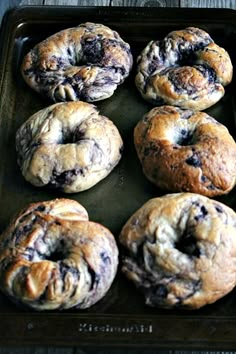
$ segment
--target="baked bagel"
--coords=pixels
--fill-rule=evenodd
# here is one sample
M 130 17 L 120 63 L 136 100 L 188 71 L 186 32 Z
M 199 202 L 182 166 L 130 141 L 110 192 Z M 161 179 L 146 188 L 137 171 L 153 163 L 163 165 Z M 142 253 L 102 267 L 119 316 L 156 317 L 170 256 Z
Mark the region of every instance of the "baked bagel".
M 190 193 L 169 194 L 163 197 L 151 199 L 132 215 L 123 228 L 120 235 L 120 241 L 127 252 L 123 262 L 122 271 L 144 294 L 147 305 L 168 308 L 178 308 L 195 309 L 214 302 L 231 291 L 236 284 L 236 214 L 232 209 L 221 203 L 200 195 Z
M 15 217 L 0 238 L 0 289 L 15 302 L 40 310 L 67 309 L 73 307 L 84 309 L 91 306 L 101 299 L 106 293 L 110 287 L 116 274 L 118 262 L 118 251 L 114 237 L 109 230 L 97 223 L 89 222 L 87 212 L 78 202 L 67 199 L 58 199 L 50 201 L 30 204 Z
M 101 24 L 96 24 L 87 22 L 76 27 L 63 30 L 51 36 L 35 46 L 24 58 L 21 69 L 23 77 L 27 83 L 31 88 L 55 101 L 74 101 L 81 100 L 91 102 L 105 99 L 111 96 L 119 85 L 121 84 L 128 75 L 131 69 L 133 61 L 129 44 L 123 41 L 117 32 Z
M 208 33 L 200 29 L 192 27 L 189 27 L 183 30 L 175 31 L 168 34 L 163 40 L 151 41 L 138 58 L 138 72 L 135 80 L 137 88 L 145 99 L 157 105 L 166 103 L 172 105 L 195 110 L 203 110 L 211 106 L 221 99 L 225 93 L 224 86 L 228 85 L 232 79 L 233 67 L 228 53 L 222 48 L 215 43 Z
M 75 102 L 58 103 L 41 110 L 30 117 L 18 130 L 16 134 L 16 140 L 17 160 L 25 179 L 35 186 L 39 187 L 46 186 L 62 190 L 67 193 L 79 192 L 87 189 L 93 186 L 108 175 L 120 160 L 123 143 L 118 130 L 111 120 L 99 114 L 97 110 L 93 105 L 80 101 Z
M 207 114 L 202 112 L 196 112 L 189 110 L 182 110 L 177 107 L 167 106 L 155 107 L 140 120 L 134 130 L 134 139 L 135 147 L 145 175 L 149 180 L 161 189 L 177 192 L 185 191 L 197 193 L 211 197 L 227 193 L 235 186 L 236 180 L 236 143 L 226 127 Z

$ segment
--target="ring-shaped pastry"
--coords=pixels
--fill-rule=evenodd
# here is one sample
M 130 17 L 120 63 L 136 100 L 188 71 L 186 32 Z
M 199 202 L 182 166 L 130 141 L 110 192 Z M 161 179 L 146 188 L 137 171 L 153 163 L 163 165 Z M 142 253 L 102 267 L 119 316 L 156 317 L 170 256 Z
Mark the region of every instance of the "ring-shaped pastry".
M 104 297 L 111 285 L 117 272 L 118 258 L 118 249 L 114 238 L 110 231 L 100 224 L 89 221 L 87 211 L 78 202 L 67 199 L 56 199 L 51 201 L 34 203 L 29 205 L 16 216 L 1 236 L 0 241 L 0 289 L 16 303 L 22 304 L 34 309 L 39 310 L 67 309 L 73 307 L 84 309 L 91 306 Z
M 16 134 L 16 140 L 17 160 L 25 179 L 35 186 L 40 187 L 47 186 L 53 188 L 59 189 L 66 193 L 70 193 L 79 192 L 90 188 L 107 176 L 118 163 L 121 157 L 123 147 L 123 143 L 118 130 L 112 121 L 98 113 L 97 109 L 91 104 L 80 101 L 75 102 L 57 103 L 39 111 L 30 117 L 18 130 Z
M 231 208 L 219 202 L 197 194 L 189 193 L 178 193 L 152 199 L 147 202 L 131 216 L 121 231 L 120 240 L 126 251 L 126 255 L 123 260 L 122 272 L 144 293 L 147 305 L 168 308 L 176 308 L 195 309 L 214 302 L 231 291 L 236 284 L 236 214 Z
M 23 77 L 30 87 L 40 93 L 48 97 L 55 102 L 62 101 L 75 101 L 80 100 L 90 102 L 106 99 L 112 95 L 116 89 L 124 80 L 128 76 L 132 66 L 133 61 L 129 44 L 124 41 L 117 32 L 104 25 L 87 22 L 76 27 L 63 30 L 53 35 L 36 45 L 25 57 L 22 64 L 21 69 Z
M 151 41 L 138 58 L 138 72 L 135 80 L 137 88 L 145 99 L 156 105 L 162 104 L 166 103 L 172 105 L 195 110 L 203 110 L 211 106 L 221 99 L 225 93 L 224 86 L 228 85 L 232 79 L 233 67 L 229 55 L 222 47 L 218 46 L 206 32 L 200 29 L 192 27 L 189 27 L 183 30 L 175 31 L 168 34 L 163 40 Z
M 236 143 L 226 127 L 204 112 L 197 112 L 190 110 L 183 110 L 177 107 L 169 106 L 162 106 L 154 108 L 144 116 L 142 120 L 136 125 L 134 132 L 134 141 L 137 153 L 145 175 L 149 180 L 161 189 L 176 192 L 184 191 L 197 193 L 211 197 L 227 193 L 235 186 L 236 180 Z

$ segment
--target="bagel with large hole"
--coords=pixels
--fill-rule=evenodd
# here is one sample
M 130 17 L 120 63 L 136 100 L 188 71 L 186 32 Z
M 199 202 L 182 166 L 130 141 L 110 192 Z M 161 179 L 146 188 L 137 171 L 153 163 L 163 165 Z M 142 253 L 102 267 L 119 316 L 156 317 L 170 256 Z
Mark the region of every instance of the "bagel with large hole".
M 197 112 L 190 110 L 183 110 L 177 107 L 169 106 L 162 106 L 154 108 L 145 115 L 141 121 L 139 121 L 134 130 L 134 139 L 135 147 L 145 175 L 149 180 L 161 189 L 176 192 L 184 191 L 197 193 L 211 197 L 227 193 L 235 186 L 236 180 L 236 143 L 226 127 L 204 112 Z
M 138 71 L 135 81 L 137 87 L 144 99 L 148 100 L 155 105 L 164 104 L 164 103 L 189 109 L 198 110 L 203 110 L 213 105 L 221 99 L 225 92 L 224 86 L 228 85 L 232 79 L 233 69 L 231 60 L 226 50 L 216 44 L 207 32 L 201 29 L 193 27 L 189 27 L 183 30 L 173 31 L 167 35 L 164 39 L 160 40 L 151 41 L 142 52 L 138 58 Z
M 53 35 L 36 45 L 24 58 L 21 68 L 22 74 L 24 79 L 29 86 L 36 91 L 56 102 L 61 101 L 75 101 L 80 100 L 90 102 L 106 99 L 112 95 L 116 89 L 124 80 L 128 76 L 132 66 L 133 61 L 129 44 L 124 41 L 117 32 L 112 30 L 108 27 L 101 24 L 87 22 L 76 27 L 63 30 Z
M 55 199 L 55 200 L 30 204 L 13 219 L 0 237 L 0 289 L 16 303 L 38 310 L 68 309 L 74 307 L 82 309 L 89 307 L 104 297 L 111 285 L 117 272 L 118 258 L 118 249 L 114 237 L 108 229 L 97 223 L 89 221 L 87 211 L 77 201 L 66 199 Z
M 16 136 L 16 140 L 17 160 L 23 175 L 27 181 L 35 186 L 40 187 L 47 186 L 47 187 L 59 189 L 66 193 L 70 193 L 79 192 L 90 188 L 106 177 L 118 163 L 121 157 L 123 146 L 123 142 L 118 130 L 112 121 L 105 117 L 99 114 L 96 108 L 91 104 L 80 101 L 75 102 L 57 103 L 39 111 L 31 116 L 17 131 Z

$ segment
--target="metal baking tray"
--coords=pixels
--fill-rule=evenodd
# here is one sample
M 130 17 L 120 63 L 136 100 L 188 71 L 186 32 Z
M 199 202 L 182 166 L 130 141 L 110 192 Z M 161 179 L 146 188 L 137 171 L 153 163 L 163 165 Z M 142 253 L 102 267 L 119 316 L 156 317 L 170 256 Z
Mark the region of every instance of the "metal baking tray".
M 16 163 L 15 142 L 15 134 L 17 129 L 30 115 L 52 103 L 31 90 L 23 81 L 19 69 L 23 57 L 32 46 L 57 31 L 88 21 L 103 23 L 118 31 L 123 38 L 130 43 L 134 57 L 142 50 L 149 40 L 161 38 L 174 29 L 181 29 L 187 26 L 198 26 L 208 31 L 219 45 L 223 45 L 229 52 L 236 67 L 236 14 L 233 10 L 199 9 L 96 7 L 98 8 L 58 7 L 29 7 L 15 8 L 6 14 L 2 24 L 0 42 L 1 53 L 0 66 L 0 154 L 1 158 L 0 177 L 0 232 L 6 227 L 13 215 L 30 202 L 51 199 L 64 196 L 80 201 L 87 209 L 91 219 L 107 226 L 117 238 L 123 224 L 134 211 L 150 198 L 163 193 L 148 182 L 144 176 L 133 146 L 133 127 L 152 106 L 143 100 L 134 85 L 135 65 L 130 77 L 117 90 L 111 98 L 97 103 L 99 110 L 113 120 L 119 129 L 124 141 L 125 147 L 122 160 L 109 176 L 91 189 L 82 193 L 67 195 L 57 192 L 33 187 L 24 180 Z M 132 284 L 119 271 L 109 293 L 98 303 L 86 311 L 76 310 L 45 312 L 36 312 L 17 307 L 4 296 L 0 294 L 0 345 L 12 344 L 17 345 L 47 345 L 114 346 L 177 349 L 236 349 L 236 289 L 216 303 L 195 311 L 184 311 L 156 309 L 150 308 L 145 305 L 142 297 Z M 236 104 L 235 80 L 228 86 L 224 98 L 211 108 L 207 112 L 226 125 L 236 139 L 235 118 Z M 236 208 L 236 197 L 234 189 L 226 196 L 217 198 L 231 207 Z

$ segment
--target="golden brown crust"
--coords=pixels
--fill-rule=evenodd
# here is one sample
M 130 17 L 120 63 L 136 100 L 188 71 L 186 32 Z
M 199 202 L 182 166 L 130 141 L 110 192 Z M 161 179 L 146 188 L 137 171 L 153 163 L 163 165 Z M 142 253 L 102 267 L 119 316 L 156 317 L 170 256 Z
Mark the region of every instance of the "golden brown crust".
M 78 102 L 58 103 L 41 110 L 29 118 L 18 130 L 16 136 L 16 148 L 18 156 L 18 163 L 26 180 L 38 187 L 47 186 L 54 188 L 60 189 L 67 193 L 79 192 L 90 188 L 107 176 L 120 161 L 123 144 L 122 139 L 118 130 L 111 120 L 101 115 L 93 105 L 80 101 Z
M 163 40 L 150 42 L 138 58 L 138 71 L 135 81 L 137 87 L 144 98 L 154 104 L 161 104 L 165 103 L 184 108 L 196 110 L 203 110 L 214 104 L 221 99 L 225 92 L 224 87 L 230 83 L 232 79 L 233 69 L 231 61 L 228 53 L 214 42 L 207 32 L 197 28 L 191 27 L 186 28 L 186 29 L 169 33 Z
M 64 309 L 73 307 L 86 308 L 100 300 L 106 293 L 110 287 L 116 274 L 118 262 L 118 251 L 115 240 L 110 231 L 100 224 L 89 221 L 87 211 L 77 202 L 67 199 L 55 199 L 55 200 L 31 204 L 16 216 L 1 236 L 0 245 L 0 289 L 15 301 L 38 310 Z
M 153 109 L 145 115 L 141 121 L 136 125 L 134 132 L 134 141 L 137 153 L 143 168 L 143 172 L 150 181 L 162 189 L 176 192 L 180 191 L 193 192 L 212 197 L 214 196 L 228 193 L 235 185 L 236 181 L 236 145 L 227 128 L 205 113 L 201 112 L 195 112 L 170 106 L 161 106 Z
M 103 25 L 87 22 L 76 27 L 63 30 L 51 36 L 35 46 L 25 57 L 22 64 L 21 69 L 23 77 L 29 86 L 38 92 L 47 96 L 55 102 L 62 101 L 73 101 L 82 100 L 90 102 L 101 100 L 110 97 L 114 92 L 118 85 L 120 85 L 129 74 L 133 62 L 129 44 L 123 41 L 118 33 Z
M 195 309 L 214 302 L 231 291 L 236 284 L 236 215 L 234 211 L 222 203 L 193 193 L 179 193 L 152 199 L 147 202 L 131 216 L 123 228 L 120 235 L 120 241 L 129 253 L 124 259 L 122 269 L 125 274 L 144 293 L 147 305 L 169 308 L 178 308 Z

